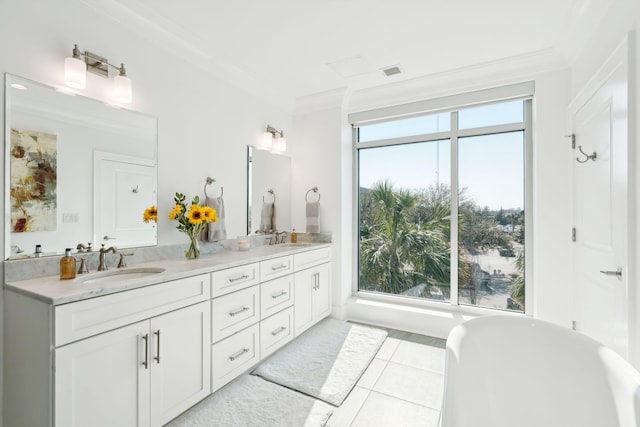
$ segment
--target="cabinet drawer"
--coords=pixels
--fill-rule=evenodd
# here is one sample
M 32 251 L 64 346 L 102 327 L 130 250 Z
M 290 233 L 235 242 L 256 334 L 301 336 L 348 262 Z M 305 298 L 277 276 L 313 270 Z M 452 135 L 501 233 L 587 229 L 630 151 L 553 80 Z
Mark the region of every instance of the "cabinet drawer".
M 248 287 L 258 283 L 260 278 L 259 273 L 259 263 L 254 263 L 240 266 L 218 271 L 212 273 L 212 297 L 216 297 Z
M 210 274 L 205 274 L 135 289 L 63 305 L 55 306 L 55 333 L 54 342 L 56 347 L 167 312 L 199 302 L 204 301 L 210 298 Z
M 260 320 L 259 305 L 259 286 L 253 286 L 212 300 L 212 342 L 216 342 Z
M 293 307 L 290 307 L 264 320 L 260 324 L 260 337 L 261 357 L 263 358 L 272 353 L 293 339 Z
M 266 282 L 261 283 L 260 300 L 261 320 L 279 311 L 292 305 L 294 300 L 294 284 L 293 275 L 289 275 Z
M 330 261 L 331 257 L 331 250 L 330 246 L 325 248 L 317 249 L 304 252 L 300 253 L 294 255 L 294 263 L 295 271 L 297 271 Z
M 258 362 L 260 358 L 259 347 L 259 325 L 256 324 L 235 334 L 224 340 L 212 345 L 212 393 L 233 379 L 238 376 Z
M 269 280 L 289 274 L 293 272 L 293 256 L 285 256 L 260 262 L 260 280 L 263 282 Z

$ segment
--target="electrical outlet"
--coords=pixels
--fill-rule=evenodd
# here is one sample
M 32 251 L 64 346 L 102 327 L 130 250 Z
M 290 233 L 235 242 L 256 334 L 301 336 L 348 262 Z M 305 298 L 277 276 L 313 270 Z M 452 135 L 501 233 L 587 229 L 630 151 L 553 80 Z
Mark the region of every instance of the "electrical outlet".
M 63 213 L 63 218 L 62 216 L 63 223 L 78 223 L 79 221 L 79 214 L 77 213 Z

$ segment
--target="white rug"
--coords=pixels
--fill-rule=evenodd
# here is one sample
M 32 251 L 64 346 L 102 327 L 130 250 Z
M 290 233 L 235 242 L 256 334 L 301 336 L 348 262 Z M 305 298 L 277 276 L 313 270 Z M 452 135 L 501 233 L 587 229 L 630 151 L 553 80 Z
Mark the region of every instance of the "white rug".
M 249 426 L 253 427 L 268 426 L 289 427 L 294 426 L 317 427 L 324 426 L 335 409 L 326 403 L 262 379 L 252 375 L 242 375 L 169 423 L 164 427 L 230 427 Z
M 337 406 L 342 403 L 374 357 L 388 334 L 384 330 L 327 318 L 308 330 L 257 367 L 252 373 L 270 381 L 317 398 Z

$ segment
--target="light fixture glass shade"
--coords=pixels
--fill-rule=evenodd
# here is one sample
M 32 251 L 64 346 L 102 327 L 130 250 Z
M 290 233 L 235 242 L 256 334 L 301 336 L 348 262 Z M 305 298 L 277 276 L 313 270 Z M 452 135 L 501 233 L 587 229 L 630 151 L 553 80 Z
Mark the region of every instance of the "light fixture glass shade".
M 118 102 L 127 103 L 132 103 L 132 84 L 131 80 L 127 77 L 122 75 L 119 75 L 114 77 L 114 97 Z
M 277 153 L 285 153 L 287 148 L 286 143 L 286 138 L 283 136 L 281 136 L 276 138 L 274 144 L 273 151 Z
M 257 148 L 265 150 L 271 149 L 273 144 L 273 135 L 271 132 L 265 131 L 261 136 L 258 142 L 258 146 Z
M 65 84 L 70 87 L 77 89 L 84 89 L 86 86 L 86 65 L 84 61 L 80 59 L 72 57 L 66 57 L 65 60 Z

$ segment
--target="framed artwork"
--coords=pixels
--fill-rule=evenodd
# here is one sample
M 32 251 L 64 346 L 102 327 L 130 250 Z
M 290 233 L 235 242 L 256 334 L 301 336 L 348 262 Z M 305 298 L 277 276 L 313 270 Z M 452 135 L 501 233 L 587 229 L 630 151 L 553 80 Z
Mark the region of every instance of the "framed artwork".
M 11 132 L 10 161 L 10 195 L 12 232 L 17 233 L 29 232 L 52 231 L 56 230 L 57 224 L 57 136 L 41 132 L 12 128 Z

